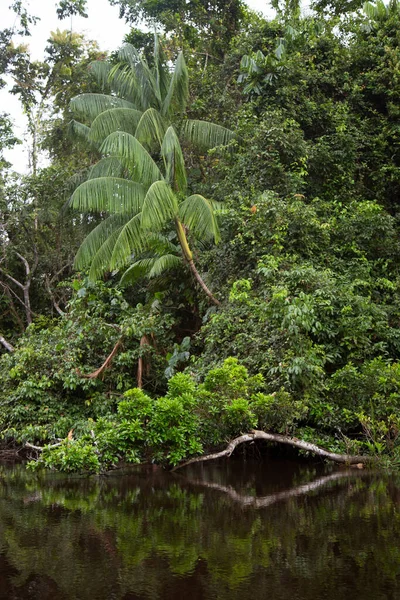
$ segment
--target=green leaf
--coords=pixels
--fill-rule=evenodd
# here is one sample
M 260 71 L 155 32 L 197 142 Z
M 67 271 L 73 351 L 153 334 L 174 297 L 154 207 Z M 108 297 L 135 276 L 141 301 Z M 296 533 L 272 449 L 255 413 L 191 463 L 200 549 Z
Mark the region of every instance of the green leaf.
M 69 123 L 69 133 L 74 137 L 80 138 L 81 140 L 93 145 L 90 139 L 90 127 L 87 126 L 75 120 L 71 120 Z
M 117 232 L 118 233 L 129 217 L 126 215 L 111 215 L 94 228 L 86 237 L 82 243 L 75 257 L 74 266 L 77 270 L 85 269 L 91 262 L 96 254 L 107 240 Z
M 91 281 L 95 281 L 101 277 L 106 272 L 112 270 L 111 263 L 112 256 L 115 246 L 115 244 L 120 234 L 121 228 L 118 228 L 108 237 L 100 247 L 92 258 L 89 273 L 89 278 Z
M 138 124 L 142 116 L 142 112 L 131 108 L 113 108 L 100 113 L 94 120 L 90 129 L 90 139 L 96 142 L 102 142 L 107 136 L 116 131 L 123 131 L 134 135 Z
M 201 240 L 214 238 L 216 243 L 220 240 L 219 227 L 214 212 L 213 204 L 201 195 L 196 194 L 189 197 L 182 202 L 179 207 L 179 215 L 181 220 L 196 237 Z
M 109 86 L 109 76 L 112 66 L 109 62 L 102 60 L 98 60 L 92 62 L 89 67 L 90 74 L 94 77 L 96 81 L 103 90 L 108 90 Z
M 142 224 L 145 229 L 151 229 L 154 231 L 158 231 L 162 229 L 166 222 L 176 217 L 178 212 L 178 204 L 177 199 L 170 186 L 165 181 L 156 181 L 148 190 L 143 204 L 142 215 Z
M 158 111 L 153 108 L 148 108 L 143 114 L 137 126 L 135 137 L 137 138 L 142 145 L 145 145 L 151 149 L 159 149 L 161 146 L 163 138 L 167 129 L 167 125 Z
M 135 137 L 130 134 L 122 132 L 114 132 L 106 138 L 101 147 L 102 152 L 118 157 L 122 160 L 124 164 L 129 170 L 133 179 L 140 182 L 147 188 L 156 180 L 164 179 L 158 167 L 148 152 Z
M 153 257 L 149 258 L 141 259 L 132 264 L 125 272 L 122 277 L 120 281 L 121 285 L 127 285 L 147 276 L 154 264 L 157 259 Z
M 118 97 L 103 94 L 85 93 L 86 94 L 81 94 L 71 99 L 70 103 L 70 107 L 73 112 L 77 114 L 85 117 L 90 120 L 95 119 L 100 113 L 113 108 L 130 108 L 134 109 L 136 107 L 130 102 Z
M 187 180 L 183 154 L 178 138 L 173 127 L 171 125 L 166 132 L 161 147 L 161 151 L 166 163 L 167 172 L 166 177 L 171 186 L 175 191 L 185 193 L 187 186 Z
M 178 112 L 182 112 L 185 110 L 189 93 L 189 81 L 188 72 L 182 51 L 180 52 L 177 58 L 173 74 L 170 83 L 168 93 L 163 103 L 161 111 L 163 116 L 167 116 L 174 110 Z
M 235 139 L 235 135 L 232 131 L 221 126 L 210 122 L 198 120 L 187 120 L 183 122 L 181 134 L 184 140 L 196 146 L 197 148 L 206 150 L 221 146 L 227 145 L 231 140 Z
M 145 195 L 145 191 L 142 185 L 138 183 L 115 177 L 99 177 L 101 178 L 92 179 L 80 185 L 72 195 L 70 203 L 72 207 L 84 212 L 96 212 L 127 213 L 134 214 L 140 211 L 142 207 Z
M 102 159 L 92 166 L 89 172 L 88 180 L 97 178 L 102 177 L 121 177 L 123 174 L 123 167 L 120 161 L 117 157 L 107 157 Z
M 140 252 L 147 247 L 148 241 L 148 235 L 143 229 L 141 221 L 143 216 L 139 213 L 127 222 L 122 228 L 115 243 L 110 263 L 111 267 L 114 268 L 123 266 L 131 256 L 133 252 Z
M 155 259 L 153 265 L 147 274 L 149 278 L 157 277 L 167 270 L 183 266 L 182 258 L 175 255 L 170 254 L 166 254 Z

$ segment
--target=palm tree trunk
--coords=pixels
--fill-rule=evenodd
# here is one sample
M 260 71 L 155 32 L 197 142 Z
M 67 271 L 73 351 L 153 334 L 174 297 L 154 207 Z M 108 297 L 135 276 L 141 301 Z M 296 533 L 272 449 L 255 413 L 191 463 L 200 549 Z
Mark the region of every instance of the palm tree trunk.
M 176 219 L 175 222 L 178 238 L 183 254 L 196 280 L 205 293 L 209 298 L 215 305 L 220 306 L 221 304 L 213 295 L 198 272 L 196 267 L 193 261 L 193 256 L 188 243 L 185 230 L 182 224 L 179 219 Z
M 220 306 L 221 304 L 219 300 L 214 297 L 212 293 L 207 286 L 197 270 L 197 269 L 193 261 L 193 259 L 192 259 L 188 261 L 188 264 L 196 280 L 205 293 L 209 298 L 215 305 Z

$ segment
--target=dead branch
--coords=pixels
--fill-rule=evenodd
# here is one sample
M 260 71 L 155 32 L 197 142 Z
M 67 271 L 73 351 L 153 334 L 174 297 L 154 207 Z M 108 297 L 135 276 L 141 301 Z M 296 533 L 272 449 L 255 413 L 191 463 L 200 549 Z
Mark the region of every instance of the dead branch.
M 372 459 L 366 456 L 356 456 L 345 454 L 339 454 L 330 452 L 319 447 L 311 443 L 279 434 L 269 433 L 262 431 L 254 430 L 249 433 L 236 438 L 229 443 L 225 450 L 215 453 L 193 458 L 181 464 L 174 467 L 174 471 L 190 464 L 211 460 L 215 460 L 224 457 L 230 457 L 236 447 L 244 443 L 256 440 L 264 440 L 287 445 L 310 452 L 318 456 L 340 463 L 349 464 L 365 464 Z
M 62 442 L 54 443 L 56 444 L 47 445 L 44 447 L 37 446 L 32 444 L 26 441 L 25 446 L 26 447 L 30 449 L 33 449 L 39 452 L 43 452 L 46 448 L 51 448 L 58 447 L 62 445 Z
M 0 335 L 0 343 L 10 352 L 14 352 L 15 348 L 8 342 L 7 341 L 4 337 Z

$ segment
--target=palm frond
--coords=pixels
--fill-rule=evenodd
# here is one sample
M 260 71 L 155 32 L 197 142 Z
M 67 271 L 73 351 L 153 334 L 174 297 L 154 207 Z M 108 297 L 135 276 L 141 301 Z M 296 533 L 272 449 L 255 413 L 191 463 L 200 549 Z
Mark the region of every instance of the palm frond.
M 85 93 L 74 97 L 70 102 L 70 108 L 75 113 L 86 118 L 91 121 L 93 120 L 101 113 L 112 108 L 135 108 L 135 106 L 130 102 L 121 98 L 104 94 L 89 93 Z
M 123 131 L 135 135 L 136 129 L 143 113 L 135 109 L 129 108 L 113 108 L 100 113 L 94 120 L 90 129 L 90 138 L 96 142 L 102 142 L 107 136 L 116 131 Z
M 163 138 L 167 129 L 167 125 L 158 111 L 153 108 L 148 108 L 142 115 L 137 127 L 135 135 L 142 145 L 149 147 L 151 149 L 159 149 L 161 146 Z
M 76 137 L 92 145 L 93 145 L 90 139 L 90 127 L 87 126 L 73 119 L 69 123 L 68 128 L 68 132 L 72 137 Z
M 142 215 L 139 213 L 129 220 L 122 228 L 115 242 L 110 263 L 111 268 L 118 268 L 125 265 L 132 254 L 141 252 L 147 247 L 148 241 L 148 237 L 147 232 L 144 231 L 141 224 Z
M 174 129 L 171 125 L 166 132 L 162 142 L 161 151 L 166 163 L 166 178 L 172 188 L 176 191 L 185 193 L 187 185 L 187 181 L 186 172 L 183 155 L 179 140 Z
M 120 161 L 117 157 L 110 156 L 102 159 L 92 166 L 89 172 L 87 179 L 93 179 L 103 177 L 114 177 L 121 178 L 124 170 L 122 165 Z
M 86 237 L 83 241 L 75 257 L 74 266 L 77 270 L 85 269 L 92 261 L 96 254 L 107 240 L 116 233 L 119 233 L 123 225 L 129 217 L 125 215 L 111 215 L 94 228 Z
M 151 278 L 158 277 L 166 271 L 174 268 L 183 267 L 182 258 L 171 254 L 166 254 L 159 257 L 150 257 L 141 259 L 132 264 L 124 273 L 120 281 L 121 285 L 126 285 L 130 283 L 133 283 L 139 279 L 144 277 Z
M 201 240 L 214 238 L 216 244 L 220 239 L 219 230 L 212 203 L 201 195 L 195 194 L 185 199 L 179 206 L 179 215 L 181 220 L 196 237 Z
M 145 191 L 141 184 L 121 178 L 113 177 L 101 177 L 89 180 L 80 185 L 73 194 L 70 202 L 71 206 L 83 212 L 99 212 L 122 213 L 135 214 L 141 210 L 144 201 Z
M 123 63 L 119 63 L 112 66 L 108 78 L 111 88 L 116 95 L 125 99 L 131 102 L 137 110 L 142 110 L 144 109 L 142 101 L 143 99 L 143 95 L 133 70 L 129 65 Z
M 70 204 L 70 199 L 72 194 L 75 190 L 80 185 L 88 179 L 88 169 L 84 169 L 81 171 L 79 171 L 67 179 L 64 185 L 64 190 L 67 201 L 62 209 L 68 208 Z M 90 169 L 89 172 L 90 174 Z
M 132 44 L 128 43 L 124 43 L 124 45 L 119 48 L 118 55 L 119 60 L 125 62 L 134 67 L 140 60 L 140 54 L 136 48 Z
M 103 153 L 116 156 L 122 161 L 124 165 L 130 172 L 133 179 L 142 183 L 144 187 L 148 187 L 156 180 L 164 179 L 158 167 L 150 155 L 147 151 L 134 136 L 124 132 L 114 132 L 106 138 L 101 147 Z
M 189 92 L 189 81 L 188 72 L 182 51 L 181 51 L 177 58 L 173 74 L 171 78 L 167 95 L 162 105 L 161 111 L 164 116 L 166 116 L 174 109 L 178 112 L 184 112 L 187 103 Z
M 142 102 L 143 109 L 152 106 L 161 109 L 161 99 L 155 76 L 152 72 L 145 58 L 130 44 L 126 44 L 119 50 L 119 56 L 120 60 L 129 64 L 134 79 L 142 95 L 142 100 L 145 100 L 146 104 Z
M 154 264 L 157 259 L 154 257 L 141 259 L 133 263 L 124 273 L 119 283 L 124 286 L 135 282 L 139 279 L 146 277 L 150 271 Z
M 216 124 L 210 122 L 198 120 L 187 120 L 183 122 L 181 134 L 183 139 L 200 149 L 207 150 L 220 146 L 226 146 L 231 140 L 235 139 L 235 134 L 231 130 Z
M 166 222 L 176 217 L 178 212 L 178 204 L 177 199 L 170 186 L 164 181 L 157 181 L 150 186 L 143 203 L 142 216 L 142 225 L 144 229 L 151 229 L 154 231 L 161 231 Z
M 160 42 L 159 37 L 156 33 L 154 36 L 154 52 L 153 54 L 154 60 L 155 78 L 157 87 L 161 100 L 164 100 L 168 92 L 169 85 L 171 77 L 167 68 L 165 65 L 166 60 Z
M 153 265 L 147 274 L 149 278 L 157 277 L 167 270 L 174 269 L 172 268 L 182 267 L 183 263 L 181 257 L 171 254 L 165 254 L 155 259 Z
M 115 244 L 120 232 L 121 228 L 115 231 L 106 239 L 102 245 L 95 254 L 92 259 L 89 272 L 89 278 L 91 281 L 95 281 L 101 277 L 105 273 L 112 270 L 110 263 Z
M 170 254 L 176 254 L 180 252 L 179 245 L 173 243 L 164 235 L 160 233 L 155 233 L 150 235 L 149 236 L 149 247 L 153 253 L 160 255 L 169 253 Z
M 112 66 L 108 61 L 101 60 L 97 60 L 92 62 L 89 67 L 90 74 L 94 77 L 96 81 L 103 91 L 108 91 L 109 87 L 109 83 L 108 79 Z

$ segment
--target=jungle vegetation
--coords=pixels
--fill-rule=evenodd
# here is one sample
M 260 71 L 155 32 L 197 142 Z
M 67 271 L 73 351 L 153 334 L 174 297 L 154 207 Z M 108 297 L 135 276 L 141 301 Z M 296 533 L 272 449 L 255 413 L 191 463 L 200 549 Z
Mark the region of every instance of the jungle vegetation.
M 15 2 L 17 28 L 0 32 L 1 72 L 14 78 L 13 92 L 26 112 L 31 142 L 29 175 L 17 175 L 4 158 L 3 151 L 18 142 L 7 114 L 0 117 L 0 344 L 0 432 L 4 446 L 48 445 L 37 463 L 61 470 L 97 472 L 123 461 L 152 461 L 170 465 L 224 445 L 230 439 L 254 429 L 292 435 L 335 452 L 369 455 L 397 468 L 400 464 L 400 253 L 398 205 L 400 201 L 400 2 L 316 2 L 306 14 L 297 2 L 272 2 L 276 15 L 269 20 L 249 10 L 240 0 L 182 2 L 178 1 L 112 0 L 132 28 L 110 56 L 83 36 L 58 30 L 50 35 L 44 63 L 31 61 L 28 46 L 12 44 L 14 33 L 28 33 L 34 18 Z M 58 15 L 85 14 L 84 0 L 60 1 Z M 158 30 L 156 35 L 137 28 L 144 21 Z

